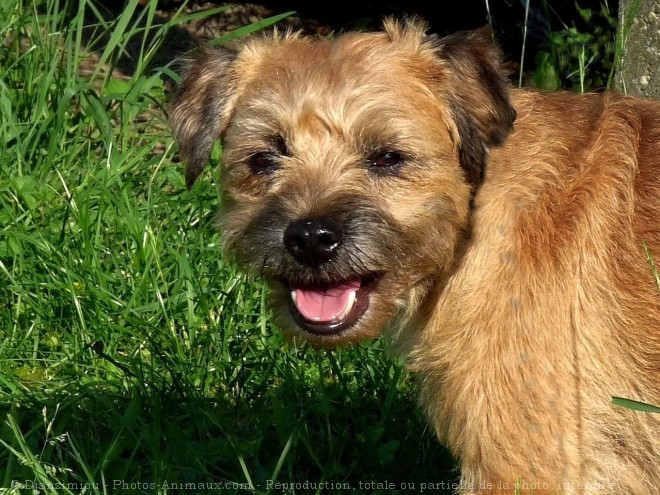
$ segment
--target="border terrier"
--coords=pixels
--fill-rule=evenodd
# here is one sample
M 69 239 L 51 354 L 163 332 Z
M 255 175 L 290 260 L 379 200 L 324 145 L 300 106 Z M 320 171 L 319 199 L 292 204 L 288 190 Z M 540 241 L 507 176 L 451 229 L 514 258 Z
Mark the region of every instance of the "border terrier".
M 428 34 L 423 21 L 387 19 L 382 32 L 346 33 L 332 39 L 316 39 L 289 32 L 251 39 L 235 50 L 206 48 L 191 57 L 171 108 L 170 118 L 190 187 L 200 175 L 217 138 L 223 142 L 220 226 L 225 249 L 246 269 L 269 282 L 275 323 L 294 338 L 301 337 L 316 346 L 331 347 L 386 333 L 420 383 L 422 404 L 437 434 L 461 463 L 460 493 L 609 494 L 660 494 L 660 417 L 612 405 L 612 395 L 658 404 L 660 400 L 660 295 L 650 259 L 660 255 L 660 103 L 609 94 L 547 93 L 510 87 L 500 65 L 500 53 L 485 31 L 459 33 L 442 38 Z

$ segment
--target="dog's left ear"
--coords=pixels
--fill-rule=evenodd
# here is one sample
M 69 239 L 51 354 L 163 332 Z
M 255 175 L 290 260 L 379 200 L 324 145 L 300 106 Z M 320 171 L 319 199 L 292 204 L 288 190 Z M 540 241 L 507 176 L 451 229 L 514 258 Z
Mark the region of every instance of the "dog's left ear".
M 237 79 L 234 73 L 234 64 L 236 54 L 225 49 L 201 48 L 187 61 L 182 80 L 171 102 L 169 119 L 175 137 L 179 145 L 179 152 L 185 167 L 185 178 L 188 189 L 192 186 L 207 164 L 212 148 L 226 126 L 230 118 L 236 93 Z
M 487 28 L 474 31 L 460 32 L 446 37 L 436 42 L 436 52 L 449 70 L 444 71 L 442 84 L 445 89 L 444 95 L 452 115 L 458 137 L 459 158 L 467 179 L 473 186 L 477 186 L 483 179 L 487 158 L 487 146 L 497 145 L 502 143 L 512 129 L 516 113 L 509 100 L 509 83 L 501 67 L 501 53 L 491 39 Z

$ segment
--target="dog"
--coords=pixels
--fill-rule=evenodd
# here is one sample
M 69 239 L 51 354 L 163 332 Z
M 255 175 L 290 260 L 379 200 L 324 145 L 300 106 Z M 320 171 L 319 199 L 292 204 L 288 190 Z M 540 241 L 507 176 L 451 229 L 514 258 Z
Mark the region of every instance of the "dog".
M 275 323 L 289 335 L 320 347 L 333 347 L 385 335 L 406 359 L 419 384 L 422 404 L 440 439 L 450 448 L 461 466 L 460 494 L 660 494 L 660 417 L 612 405 L 612 395 L 658 404 L 660 400 L 660 291 L 649 260 L 660 255 L 660 103 L 609 94 L 549 93 L 511 87 L 500 65 L 501 53 L 484 30 L 439 37 L 428 34 L 424 21 L 387 19 L 381 32 L 345 33 L 329 41 L 287 32 L 252 39 L 236 49 L 202 49 L 189 59 L 169 115 L 189 187 L 199 178 L 217 138 L 223 141 L 220 226 L 225 248 L 245 269 L 269 282 Z

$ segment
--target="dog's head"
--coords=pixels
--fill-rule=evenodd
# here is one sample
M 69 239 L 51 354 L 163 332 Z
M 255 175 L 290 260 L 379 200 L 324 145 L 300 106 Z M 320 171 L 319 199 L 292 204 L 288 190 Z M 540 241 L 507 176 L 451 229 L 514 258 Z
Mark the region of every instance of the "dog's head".
M 397 312 L 414 303 L 454 265 L 457 249 L 468 228 L 471 199 L 483 177 L 489 146 L 503 142 L 516 116 L 509 102 L 506 81 L 499 68 L 498 53 L 484 32 L 463 33 L 441 39 L 425 34 L 425 26 L 416 20 L 404 23 L 388 20 L 382 33 L 347 33 L 333 40 L 313 39 L 287 34 L 252 40 L 236 52 L 204 49 L 191 60 L 171 107 L 171 121 L 179 146 L 188 186 L 196 180 L 208 160 L 211 149 L 219 136 L 223 143 L 221 224 L 224 246 L 247 269 L 266 278 L 272 289 L 272 302 L 278 326 L 295 335 L 302 335 L 317 345 L 331 345 L 376 336 Z

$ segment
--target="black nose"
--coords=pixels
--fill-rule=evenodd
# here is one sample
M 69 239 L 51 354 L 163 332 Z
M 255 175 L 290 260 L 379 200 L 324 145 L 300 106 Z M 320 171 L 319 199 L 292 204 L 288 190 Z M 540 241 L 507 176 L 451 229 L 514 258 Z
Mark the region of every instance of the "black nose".
M 294 222 L 288 226 L 284 233 L 284 243 L 287 249 L 295 259 L 304 264 L 311 266 L 317 266 L 331 260 L 336 254 L 342 240 L 343 234 L 341 225 L 337 222 L 328 218 L 305 219 Z

